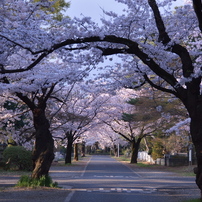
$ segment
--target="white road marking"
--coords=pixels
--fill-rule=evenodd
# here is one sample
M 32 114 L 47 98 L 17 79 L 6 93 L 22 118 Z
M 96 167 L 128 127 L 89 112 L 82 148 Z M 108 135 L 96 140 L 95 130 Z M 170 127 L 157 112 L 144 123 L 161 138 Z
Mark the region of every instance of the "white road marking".
M 80 189 L 76 189 L 72 188 L 74 189 L 69 189 L 73 191 L 70 193 L 78 191 L 85 192 L 126 192 L 130 193 L 132 192 L 141 193 L 152 193 L 158 191 L 154 188 L 147 188 L 143 189 L 139 188 L 141 189 L 136 188 L 138 189 L 122 188 L 96 188 Z M 65 201 L 65 202 L 69 202 L 67 201 L 69 200 Z
M 136 176 L 115 176 L 109 175 L 111 176 L 105 175 L 94 175 L 95 178 L 122 178 L 129 179 L 140 178 Z
M 72 191 L 71 193 L 70 191 L 70 195 L 69 193 L 64 202 L 70 202 L 70 201 L 73 196 L 75 192 L 76 191 Z
M 126 167 L 134 173 L 140 178 L 142 178 L 142 174 L 141 176 L 140 174 L 136 172 L 128 166 L 119 161 L 115 159 L 115 160 Z
M 88 161 L 81 175 L 82 178 L 83 176 L 86 171 L 88 165 L 91 160 L 92 156 L 91 157 Z

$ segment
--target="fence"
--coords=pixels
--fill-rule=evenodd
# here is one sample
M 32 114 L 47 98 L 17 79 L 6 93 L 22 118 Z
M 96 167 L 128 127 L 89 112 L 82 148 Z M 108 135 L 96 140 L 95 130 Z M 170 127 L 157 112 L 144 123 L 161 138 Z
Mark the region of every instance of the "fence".
M 159 165 L 174 167 L 175 166 L 185 166 L 190 165 L 190 162 L 187 154 L 186 153 L 182 154 L 172 155 L 165 155 L 165 157 L 163 158 L 158 158 L 154 161 L 150 155 L 145 151 L 143 151 L 138 153 L 138 160 L 147 162 Z M 195 165 L 196 163 L 196 158 L 194 157 L 193 156 L 191 164 Z
M 148 155 L 148 152 L 144 151 L 140 152 L 138 152 L 138 159 L 142 161 L 148 162 L 153 164 L 156 162 L 152 159 L 151 155 Z

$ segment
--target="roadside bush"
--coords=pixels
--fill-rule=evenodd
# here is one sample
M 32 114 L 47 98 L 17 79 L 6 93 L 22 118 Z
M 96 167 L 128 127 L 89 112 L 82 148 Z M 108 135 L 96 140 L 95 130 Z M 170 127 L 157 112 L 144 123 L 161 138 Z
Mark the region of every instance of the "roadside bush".
M 153 146 L 151 155 L 152 155 L 153 160 L 156 160 L 157 158 L 161 158 L 165 155 L 163 155 L 164 148 L 161 142 L 160 141 L 156 141 Z
M 1 161 L 0 162 L 0 168 L 4 168 L 5 166 L 5 162 Z
M 123 153 L 125 157 L 130 157 L 131 153 L 131 149 L 128 149 L 128 148 L 124 150 Z
M 32 155 L 31 151 L 26 150 L 24 147 L 20 146 L 11 146 L 6 148 L 3 153 L 3 160 L 5 163 L 5 169 L 8 170 L 8 169 L 13 170 L 25 170 L 29 171 L 32 170 Z
M 22 175 L 16 186 L 19 187 L 30 187 L 34 188 L 39 187 L 56 187 L 56 188 L 58 187 L 58 183 L 57 182 L 53 182 L 51 177 L 49 176 L 42 176 L 41 178 L 37 179 L 33 179 L 29 176 L 25 175 Z

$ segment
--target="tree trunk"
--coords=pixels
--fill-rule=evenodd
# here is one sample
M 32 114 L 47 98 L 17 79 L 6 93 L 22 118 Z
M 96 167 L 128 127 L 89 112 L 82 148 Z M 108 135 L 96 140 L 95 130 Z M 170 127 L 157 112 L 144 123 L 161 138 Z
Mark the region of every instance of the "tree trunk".
M 72 153 L 73 137 L 71 134 L 68 134 L 67 138 L 68 140 L 66 151 L 65 162 L 65 164 L 69 164 L 67 163 L 71 164 L 72 163 L 71 159 Z
M 135 139 L 133 141 L 132 139 L 131 145 L 132 149 L 131 147 L 132 152 L 131 155 L 131 159 L 130 163 L 133 164 L 137 163 L 138 154 L 140 143 L 142 138 L 138 138 L 137 143 Z
M 117 145 L 114 144 L 113 147 L 113 152 L 115 157 L 118 157 L 118 152 Z
M 48 175 L 49 170 L 51 165 L 54 158 L 54 142 L 51 134 L 49 130 L 50 125 L 45 115 L 45 111 L 39 108 L 35 108 L 35 110 L 33 110 L 34 124 L 35 130 L 35 146 L 33 152 L 32 161 L 33 159 L 33 167 L 32 178 L 39 179 L 41 176 Z
M 85 157 L 85 142 L 82 142 L 82 146 L 81 151 L 82 154 L 80 155 L 83 157 Z
M 195 147 L 197 162 L 197 168 L 195 169 L 196 179 L 196 183 L 199 188 L 201 191 L 201 197 L 202 195 L 202 125 L 201 127 L 202 121 L 202 103 L 199 105 L 198 106 L 195 115 L 195 117 L 191 117 L 190 131 L 191 133 L 193 143 Z
M 74 160 L 78 161 L 78 143 L 75 143 L 74 146 Z
M 91 148 L 91 146 L 87 146 L 87 153 L 90 155 L 92 153 Z

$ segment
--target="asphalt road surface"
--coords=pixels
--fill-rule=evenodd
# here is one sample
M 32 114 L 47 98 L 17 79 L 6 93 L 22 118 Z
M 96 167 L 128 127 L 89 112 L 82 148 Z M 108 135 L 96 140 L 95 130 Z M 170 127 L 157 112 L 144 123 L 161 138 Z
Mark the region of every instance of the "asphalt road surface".
M 193 179 L 193 177 L 177 177 L 170 173 L 144 172 L 139 169 L 136 171 L 131 170 L 131 169 L 119 162 L 109 156 L 92 156 L 87 165 L 84 172 L 80 176 L 76 176 L 70 179 L 65 179 L 65 181 L 59 185 L 67 188 L 72 192 L 66 197 L 65 202 L 180 202 L 189 197 L 189 193 L 197 192 L 197 188 Z M 198 196 L 194 197 L 197 198 Z

